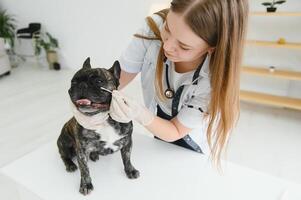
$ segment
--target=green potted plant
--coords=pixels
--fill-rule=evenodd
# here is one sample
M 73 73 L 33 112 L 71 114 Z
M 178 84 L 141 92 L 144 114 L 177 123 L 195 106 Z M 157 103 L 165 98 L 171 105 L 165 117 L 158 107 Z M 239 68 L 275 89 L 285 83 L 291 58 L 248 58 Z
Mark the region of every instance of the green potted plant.
M 35 55 L 37 56 L 41 54 L 41 51 L 43 48 L 46 53 L 46 56 L 50 69 L 54 69 L 59 70 L 60 68 L 60 64 L 58 63 L 58 59 L 57 50 L 59 47 L 58 40 L 52 36 L 49 32 L 45 32 L 47 33 L 41 33 L 40 37 L 35 38 Z
M 11 49 L 13 50 L 14 45 L 15 31 L 15 20 L 11 15 L 7 14 L 6 10 L 0 10 L 0 75 L 5 74 L 9 74 L 11 69 L 10 61 L 5 48 L 6 44 L 9 44 Z
M 278 7 L 275 7 L 278 3 L 279 5 L 284 3 L 287 1 L 285 0 L 277 0 L 279 1 L 274 0 L 271 2 L 265 2 L 261 4 L 267 7 L 267 12 L 276 12 L 277 8 Z

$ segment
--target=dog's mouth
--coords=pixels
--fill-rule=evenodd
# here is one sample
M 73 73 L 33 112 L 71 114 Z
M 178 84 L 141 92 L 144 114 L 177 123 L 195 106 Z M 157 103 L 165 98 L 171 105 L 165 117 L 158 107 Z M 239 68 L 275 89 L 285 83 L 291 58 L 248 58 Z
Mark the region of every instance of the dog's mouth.
M 80 100 L 76 100 L 75 103 L 78 108 L 87 108 L 98 109 L 96 110 L 100 109 L 102 110 L 104 109 L 108 109 L 109 107 L 109 103 L 105 103 L 93 102 L 91 100 L 87 99 L 78 99 Z
M 79 99 L 78 101 L 77 99 L 74 103 L 77 109 L 82 113 L 86 115 L 91 116 L 95 115 L 101 112 L 107 112 L 109 109 L 111 104 L 107 103 L 94 102 L 88 99 Z
M 88 116 L 92 116 L 97 114 L 101 112 L 106 112 L 109 110 L 110 104 L 106 102 L 94 102 L 88 99 L 82 98 L 84 99 L 79 99 L 73 102 L 78 110 L 79 111 L 84 114 Z

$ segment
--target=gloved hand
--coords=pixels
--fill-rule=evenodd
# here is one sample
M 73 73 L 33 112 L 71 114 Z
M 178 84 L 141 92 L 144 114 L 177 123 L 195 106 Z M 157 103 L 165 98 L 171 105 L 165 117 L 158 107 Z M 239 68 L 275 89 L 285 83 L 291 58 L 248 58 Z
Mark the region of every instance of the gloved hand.
M 112 118 L 116 121 L 123 123 L 127 123 L 131 121 L 131 120 L 135 120 L 141 124 L 145 126 L 149 125 L 153 120 L 154 118 L 154 114 L 145 107 L 141 105 L 135 101 L 125 96 L 124 94 L 117 90 L 113 90 L 112 93 L 112 99 L 109 113 Z

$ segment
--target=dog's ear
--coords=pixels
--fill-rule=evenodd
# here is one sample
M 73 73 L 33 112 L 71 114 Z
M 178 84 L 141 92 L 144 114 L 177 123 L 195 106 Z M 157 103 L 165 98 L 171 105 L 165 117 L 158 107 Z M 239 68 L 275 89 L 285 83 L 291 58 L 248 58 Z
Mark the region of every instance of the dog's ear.
M 118 60 L 116 60 L 113 65 L 108 71 L 112 73 L 113 74 L 115 78 L 119 80 L 120 76 L 121 70 L 120 64 Z
M 83 66 L 82 68 L 85 69 L 91 69 L 90 61 L 90 57 L 89 57 L 84 61 Z

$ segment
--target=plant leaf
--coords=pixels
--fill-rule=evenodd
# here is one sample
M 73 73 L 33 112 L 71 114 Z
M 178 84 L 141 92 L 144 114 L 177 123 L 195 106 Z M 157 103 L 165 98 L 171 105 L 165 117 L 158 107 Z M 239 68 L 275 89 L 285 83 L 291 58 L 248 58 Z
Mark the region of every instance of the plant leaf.
M 282 4 L 286 2 L 285 0 L 280 0 L 282 1 L 276 1 L 275 4 Z
M 262 5 L 267 6 L 271 6 L 272 4 L 273 3 L 265 2 L 263 3 L 262 4 Z
M 7 14 L 7 11 L 5 10 L 1 10 L 0 8 L 0 37 L 2 37 L 7 41 L 9 42 L 12 48 L 14 47 L 14 43 L 15 31 L 16 27 L 14 23 L 16 22 L 16 21 L 12 15 Z

